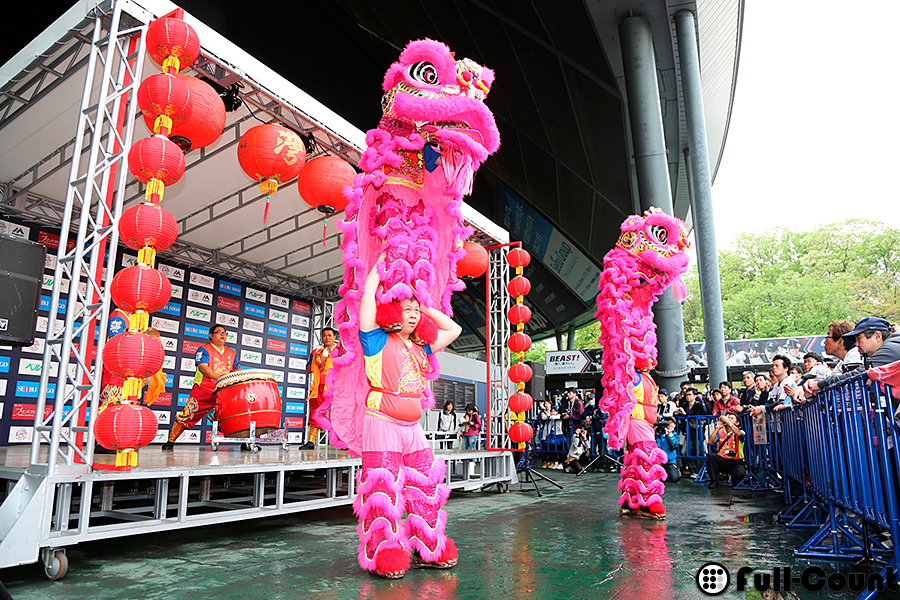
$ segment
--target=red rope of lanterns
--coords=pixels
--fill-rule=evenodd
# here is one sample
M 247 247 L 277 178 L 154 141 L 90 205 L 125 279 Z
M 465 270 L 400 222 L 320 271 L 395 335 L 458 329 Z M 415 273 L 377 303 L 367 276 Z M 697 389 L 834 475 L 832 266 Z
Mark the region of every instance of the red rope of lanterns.
M 175 184 L 185 173 L 185 159 L 182 150 L 168 138 L 174 126 L 190 117 L 193 106 L 190 88 L 177 74 L 180 68 L 189 66 L 199 54 L 200 42 L 195 31 L 179 17 L 163 17 L 150 24 L 147 34 L 148 54 L 165 72 L 147 76 L 138 89 L 137 100 L 146 120 L 152 119 L 152 136 L 134 142 L 128 154 L 128 167 L 135 179 L 146 185 L 144 202 L 124 211 L 118 224 L 121 239 L 127 246 L 138 250 L 138 264 L 118 272 L 111 283 L 110 294 L 115 305 L 129 314 L 129 324 L 126 332 L 111 338 L 104 347 L 102 357 L 107 370 L 124 379 L 121 402 L 112 405 L 94 418 L 94 436 L 103 447 L 116 450 L 116 467 L 129 468 L 137 464 L 137 449 L 148 444 L 154 439 L 158 426 L 155 414 L 140 402 L 144 379 L 157 373 L 162 367 L 165 355 L 161 340 L 146 333 L 149 325 L 149 314 L 165 306 L 171 297 L 172 287 L 167 277 L 155 268 L 156 252 L 170 247 L 177 238 L 177 224 L 172 214 L 160 206 L 165 186 Z
M 510 350 L 517 355 L 518 362 L 510 367 L 508 374 L 510 380 L 517 384 L 517 392 L 510 397 L 508 402 L 511 424 L 508 430 L 509 439 L 521 449 L 533 436 L 533 429 L 525 420 L 527 411 L 533 407 L 533 398 L 524 391 L 526 382 L 533 377 L 532 368 L 524 362 L 524 353 L 532 346 L 532 340 L 524 331 L 524 326 L 532 316 L 531 310 L 523 304 L 524 296 L 530 292 L 531 286 L 529 280 L 522 275 L 524 269 L 530 262 L 530 254 L 522 248 L 516 248 L 507 254 L 506 259 L 510 266 L 516 269 L 516 276 L 507 284 L 507 290 L 517 303 L 511 307 L 507 314 L 508 320 L 516 326 L 516 332 L 511 335 L 507 343 Z

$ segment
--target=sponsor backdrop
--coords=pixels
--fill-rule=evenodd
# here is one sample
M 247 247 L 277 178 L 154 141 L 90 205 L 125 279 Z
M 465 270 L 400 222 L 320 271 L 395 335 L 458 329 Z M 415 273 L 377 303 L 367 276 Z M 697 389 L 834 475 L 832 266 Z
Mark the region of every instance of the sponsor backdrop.
M 245 369 L 268 369 L 274 373 L 282 396 L 284 425 L 288 427 L 291 442 L 302 443 L 306 421 L 307 376 L 305 370 L 311 338 L 311 304 L 301 299 L 282 296 L 237 280 L 210 275 L 161 260 L 156 266 L 171 279 L 173 290 L 172 299 L 164 309 L 151 315 L 151 325 L 159 330 L 166 354 L 163 370 L 167 374 L 166 391 L 152 407 L 160 426 L 156 443 L 165 441 L 174 418 L 188 400 L 195 373 L 194 355 L 199 345 L 208 343 L 208 328 L 219 323 L 228 330 L 228 345 L 236 350 Z M 31 442 L 42 362 L 59 237 L 56 233 L 33 224 L 0 220 L 0 232 L 40 242 L 48 247 L 35 343 L 29 348 L 0 347 L 0 446 Z M 211 422 L 205 420 L 181 435 L 178 443 L 198 443 L 211 439 Z M 117 258 L 116 271 L 135 263 L 136 254 L 124 247 Z M 69 289 L 64 287 L 56 311 L 63 317 L 70 297 Z M 54 377 L 59 366 L 55 363 L 49 366 Z

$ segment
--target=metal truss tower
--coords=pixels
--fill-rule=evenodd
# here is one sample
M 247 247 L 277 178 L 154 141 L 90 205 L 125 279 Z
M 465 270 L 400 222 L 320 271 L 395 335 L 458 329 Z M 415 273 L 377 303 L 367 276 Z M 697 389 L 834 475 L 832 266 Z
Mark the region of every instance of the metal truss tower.
M 514 245 L 488 246 L 487 295 L 487 384 L 488 400 L 486 446 L 488 450 L 506 450 L 519 447 L 512 443 L 508 436 L 509 420 L 508 400 L 514 389 L 508 378 L 508 372 L 511 365 L 511 355 L 506 343 L 514 330 L 506 315 L 511 307 L 511 299 L 507 290 L 511 268 L 505 257 Z

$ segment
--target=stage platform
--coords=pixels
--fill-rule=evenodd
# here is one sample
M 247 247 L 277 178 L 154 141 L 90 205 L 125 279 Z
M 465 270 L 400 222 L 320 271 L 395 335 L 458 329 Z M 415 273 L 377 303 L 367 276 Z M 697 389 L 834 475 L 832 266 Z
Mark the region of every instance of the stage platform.
M 82 542 L 254 519 L 351 504 L 355 496 L 355 475 L 362 462 L 343 451 L 323 446 L 313 450 L 283 449 L 281 445 L 263 445 L 259 452 L 241 451 L 239 445 L 222 445 L 214 452 L 208 445 L 181 445 L 165 452 L 156 444 L 139 450 L 138 465 L 127 472 L 69 466 L 50 476 L 28 473 L 30 447 L 0 447 L 0 478 L 7 480 L 0 515 L 0 527 L 6 532 L 0 551 L 0 568 L 43 560 L 50 571 L 61 562 L 65 547 Z M 453 489 L 475 489 L 494 484 L 505 486 L 517 482 L 514 456 L 508 452 L 436 450 L 435 455 L 447 461 L 446 483 Z M 114 455 L 99 455 L 94 463 L 114 464 Z M 46 463 L 46 449 L 42 448 L 41 462 Z

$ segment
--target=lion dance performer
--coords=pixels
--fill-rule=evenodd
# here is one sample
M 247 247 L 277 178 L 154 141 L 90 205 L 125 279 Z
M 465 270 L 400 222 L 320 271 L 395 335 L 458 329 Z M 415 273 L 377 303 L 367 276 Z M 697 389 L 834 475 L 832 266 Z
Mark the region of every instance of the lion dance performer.
M 494 79 L 493 72 L 468 59 L 456 60 L 446 45 L 429 39 L 410 42 L 384 77 L 383 116 L 377 128 L 367 132 L 367 147 L 358 165 L 363 171 L 354 180 L 344 221 L 337 226 L 342 230 L 345 272 L 335 316 L 345 353 L 334 359 L 318 421 L 329 426 L 331 443 L 363 457 L 354 509 L 359 519 L 359 562 L 363 568 L 384 577 L 402 577 L 413 559 L 416 565 L 447 568 L 458 562 L 455 544 L 445 535 L 446 513 L 440 509 L 450 492 L 444 484 L 445 461 L 434 459 L 418 422 L 422 411 L 435 403 L 425 379 L 437 379 L 440 367 L 433 352 L 447 345 L 458 335 L 459 329 L 451 319 L 451 294 L 465 285 L 456 276 L 456 262 L 465 254 L 461 244 L 471 232 L 462 219 L 462 196 L 471 192 L 475 171 L 499 145 L 499 134 L 492 114 L 483 101 Z M 424 315 L 411 333 L 406 311 Z
M 611 448 L 621 448 L 627 439 L 627 446 L 619 488 L 622 493 L 619 502 L 622 513 L 663 519 L 667 513 L 662 498 L 666 474 L 661 465 L 667 461 L 667 454 L 656 447 L 654 431 L 658 388 L 648 372 L 657 364 L 656 333 L 651 309 L 657 298 L 670 286 L 674 286 L 675 299 L 683 300 L 687 292 L 681 277 L 688 267 L 686 228 L 681 221 L 652 207 L 642 216 L 629 216 L 621 226 L 621 234 L 615 246 L 604 258 L 604 268 L 600 277 L 596 316 L 600 322 L 602 333 L 600 340 L 603 351 L 602 406 L 610 415 L 605 428 Z

